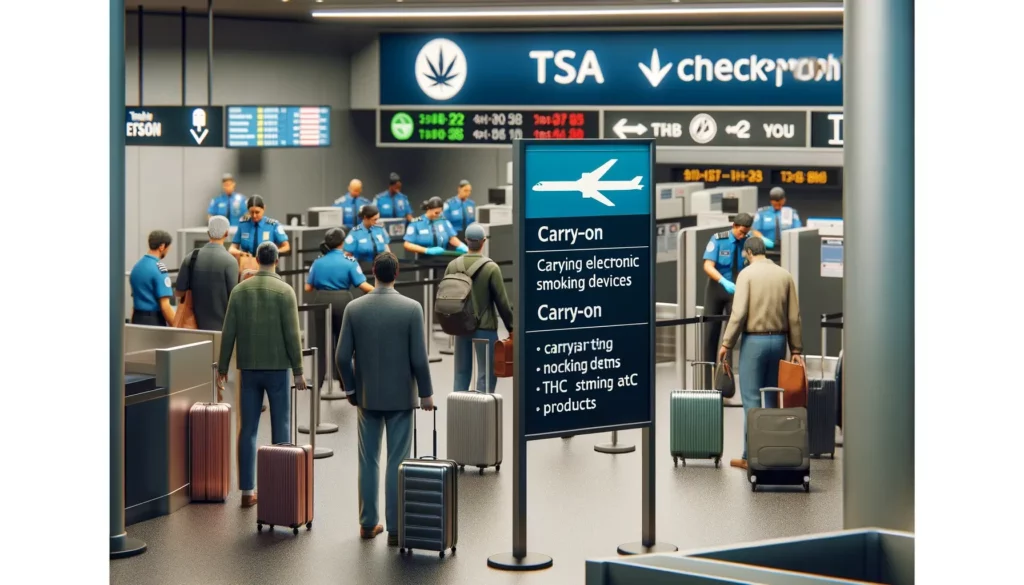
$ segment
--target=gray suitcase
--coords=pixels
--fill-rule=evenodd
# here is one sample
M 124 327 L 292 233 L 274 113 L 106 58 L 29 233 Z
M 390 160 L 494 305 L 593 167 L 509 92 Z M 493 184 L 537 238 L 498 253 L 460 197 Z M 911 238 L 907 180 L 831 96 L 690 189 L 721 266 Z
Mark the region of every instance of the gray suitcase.
M 413 549 L 437 551 L 442 559 L 449 548 L 454 555 L 456 551 L 458 510 L 457 467 L 454 461 L 437 459 L 437 426 L 435 409 L 433 432 L 433 456 L 417 457 L 417 447 L 415 419 L 416 412 L 413 416 L 413 458 L 404 460 L 398 467 L 398 542 L 400 554 L 412 553 Z
M 750 409 L 747 419 L 748 465 L 748 479 L 754 492 L 758 485 L 797 486 L 801 484 L 806 492 L 810 492 L 810 466 L 807 409 L 802 407 L 785 408 L 783 402 L 784 391 L 780 388 L 761 388 L 761 408 Z M 778 393 L 780 408 L 764 408 L 766 392 Z
M 680 459 L 685 467 L 687 459 L 713 459 L 717 469 L 720 465 L 723 448 L 723 398 L 721 393 L 715 390 L 679 390 L 671 392 L 670 403 L 670 452 L 676 466 Z M 694 362 L 693 367 L 707 366 L 713 370 L 715 364 L 710 362 Z
M 494 467 L 498 472 L 503 458 L 503 399 L 491 389 L 487 392 L 480 392 L 479 388 L 466 392 L 453 392 L 445 399 L 448 410 L 447 423 L 447 457 L 459 465 L 460 470 L 464 470 L 466 465 L 478 467 L 481 476 L 487 467 Z M 485 380 L 489 379 L 486 374 L 490 364 L 490 346 L 487 340 L 473 339 L 474 355 L 480 347 L 485 356 Z M 478 380 L 474 359 L 474 373 L 472 380 Z

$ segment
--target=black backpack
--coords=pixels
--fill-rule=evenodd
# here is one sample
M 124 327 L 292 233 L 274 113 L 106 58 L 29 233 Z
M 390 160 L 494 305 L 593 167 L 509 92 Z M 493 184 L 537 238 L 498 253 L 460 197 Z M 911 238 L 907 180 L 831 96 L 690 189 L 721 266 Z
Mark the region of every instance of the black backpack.
M 483 266 L 492 262 L 488 257 L 480 260 L 466 272 L 464 257 L 455 259 L 457 272 L 446 274 L 438 285 L 434 306 L 434 316 L 444 332 L 450 335 L 470 335 L 476 331 L 478 322 L 472 294 L 472 289 L 475 276 Z

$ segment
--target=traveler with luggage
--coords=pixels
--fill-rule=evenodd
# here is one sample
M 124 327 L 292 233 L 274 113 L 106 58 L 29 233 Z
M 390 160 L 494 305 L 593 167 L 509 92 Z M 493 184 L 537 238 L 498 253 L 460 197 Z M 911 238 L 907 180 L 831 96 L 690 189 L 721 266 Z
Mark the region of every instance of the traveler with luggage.
M 242 491 L 242 507 L 256 505 L 256 448 L 258 425 L 265 392 L 269 399 L 273 444 L 289 443 L 290 439 L 290 389 L 288 371 L 297 390 L 305 390 L 297 301 L 293 289 L 275 273 L 278 256 L 277 247 L 270 241 L 260 244 L 255 251 L 260 270 L 251 278 L 237 285 L 230 296 L 224 322 L 218 366 L 218 384 L 226 382 L 231 357 L 237 343 L 237 366 L 241 373 L 240 409 L 241 413 L 241 427 L 239 431 L 239 484 Z
M 443 202 L 439 197 L 432 197 L 423 203 L 424 214 L 410 223 L 407 228 L 404 243 L 405 251 L 432 256 L 443 254 L 448 244 L 463 254 L 468 251 L 467 247 L 460 241 L 452 224 L 442 216 Z
M 173 292 L 168 270 L 162 261 L 166 256 L 172 243 L 172 237 L 167 231 L 155 230 L 148 235 L 148 251 L 132 268 L 129 279 L 133 301 L 133 310 L 131 322 L 139 325 L 166 326 L 174 322 L 175 311 L 170 302 Z
M 753 218 L 748 213 L 738 213 L 733 220 L 733 227 L 729 230 L 714 234 L 705 249 L 703 267 L 708 279 L 705 290 L 705 315 L 724 315 L 729 313 L 736 287 L 734 282 L 744 267 L 742 256 L 743 243 L 750 234 Z M 705 330 L 704 350 L 700 360 L 710 360 L 715 354 L 721 332 L 721 323 L 717 321 L 707 323 Z
M 504 284 L 501 269 L 491 259 L 480 254 L 487 237 L 484 228 L 477 222 L 466 227 L 465 239 L 468 253 L 450 262 L 438 287 L 434 305 L 435 317 L 445 332 L 455 337 L 454 350 L 454 391 L 469 391 L 473 366 L 474 340 L 486 340 L 486 349 L 476 355 L 478 378 L 475 383 L 475 389 L 493 392 L 496 382 L 493 359 L 483 359 L 494 354 L 494 346 L 497 341 L 498 315 L 511 337 L 513 324 L 513 313 Z
M 385 515 L 389 546 L 398 546 L 398 467 L 410 453 L 413 416 L 418 403 L 423 410 L 433 410 L 432 388 L 425 340 L 423 310 L 419 303 L 400 294 L 393 286 L 398 273 L 398 259 L 388 251 L 375 257 L 373 268 L 376 284 L 373 291 L 349 303 L 344 313 L 340 342 L 335 356 L 349 402 L 358 407 L 358 445 L 359 459 L 358 484 L 360 537 L 371 540 L 384 530 L 378 522 L 379 464 L 382 432 L 387 429 L 387 453 L 385 483 Z
M 719 361 L 723 361 L 735 346 L 742 332 L 743 338 L 740 346 L 739 367 L 739 382 L 745 417 L 749 416 L 750 410 L 761 403 L 761 389 L 778 386 L 779 361 L 785 360 L 787 348 L 796 362 L 803 364 L 801 318 L 795 282 L 789 273 L 766 258 L 766 246 L 760 237 L 750 237 L 744 241 L 742 255 L 750 263 L 737 278 L 731 314 L 718 355 Z M 732 466 L 747 469 L 747 438 L 745 434 L 743 457 L 731 461 Z

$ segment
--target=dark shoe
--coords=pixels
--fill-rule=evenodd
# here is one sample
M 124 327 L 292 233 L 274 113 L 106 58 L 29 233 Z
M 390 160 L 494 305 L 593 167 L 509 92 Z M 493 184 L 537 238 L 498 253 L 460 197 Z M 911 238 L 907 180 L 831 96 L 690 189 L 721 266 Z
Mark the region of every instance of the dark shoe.
M 266 412 L 268 407 L 267 406 L 265 403 L 261 408 L 261 412 Z
M 360 527 L 360 537 L 363 539 L 373 539 L 378 535 L 383 532 L 383 526 L 379 524 L 371 528 Z
M 257 495 L 254 491 L 254 494 L 250 496 L 251 495 L 243 495 L 241 505 L 242 508 L 248 508 L 256 505 L 257 501 Z
M 732 459 L 730 465 L 734 467 L 746 470 L 747 468 L 747 461 L 744 459 Z
M 388 546 L 398 546 L 398 535 L 395 533 L 389 532 L 387 538 L 387 542 Z

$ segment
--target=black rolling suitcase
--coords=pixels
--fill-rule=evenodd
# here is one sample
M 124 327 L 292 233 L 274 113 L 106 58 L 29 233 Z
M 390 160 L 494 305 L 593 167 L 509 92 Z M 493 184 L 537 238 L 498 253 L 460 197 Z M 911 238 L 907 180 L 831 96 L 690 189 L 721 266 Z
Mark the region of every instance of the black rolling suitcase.
M 813 458 L 828 455 L 833 459 L 836 450 L 837 402 L 837 391 L 835 379 L 815 379 L 809 381 L 807 417 L 809 440 L 809 453 Z
M 458 466 L 454 461 L 437 459 L 437 426 L 435 409 L 433 417 L 433 455 L 417 459 L 415 411 L 413 415 L 413 458 L 404 460 L 398 467 L 398 542 L 400 555 L 415 549 L 436 551 L 442 559 L 449 548 L 453 555 L 456 551 L 457 537 L 458 500 L 457 485 Z
M 752 491 L 756 491 L 758 485 L 794 486 L 802 485 L 805 491 L 810 491 L 810 466 L 807 421 L 807 409 L 802 407 L 785 408 L 783 402 L 784 389 L 779 388 L 761 388 L 761 408 L 750 409 L 747 419 L 747 431 L 748 451 L 747 472 Z M 780 408 L 764 408 L 766 392 L 775 392 L 779 395 Z

